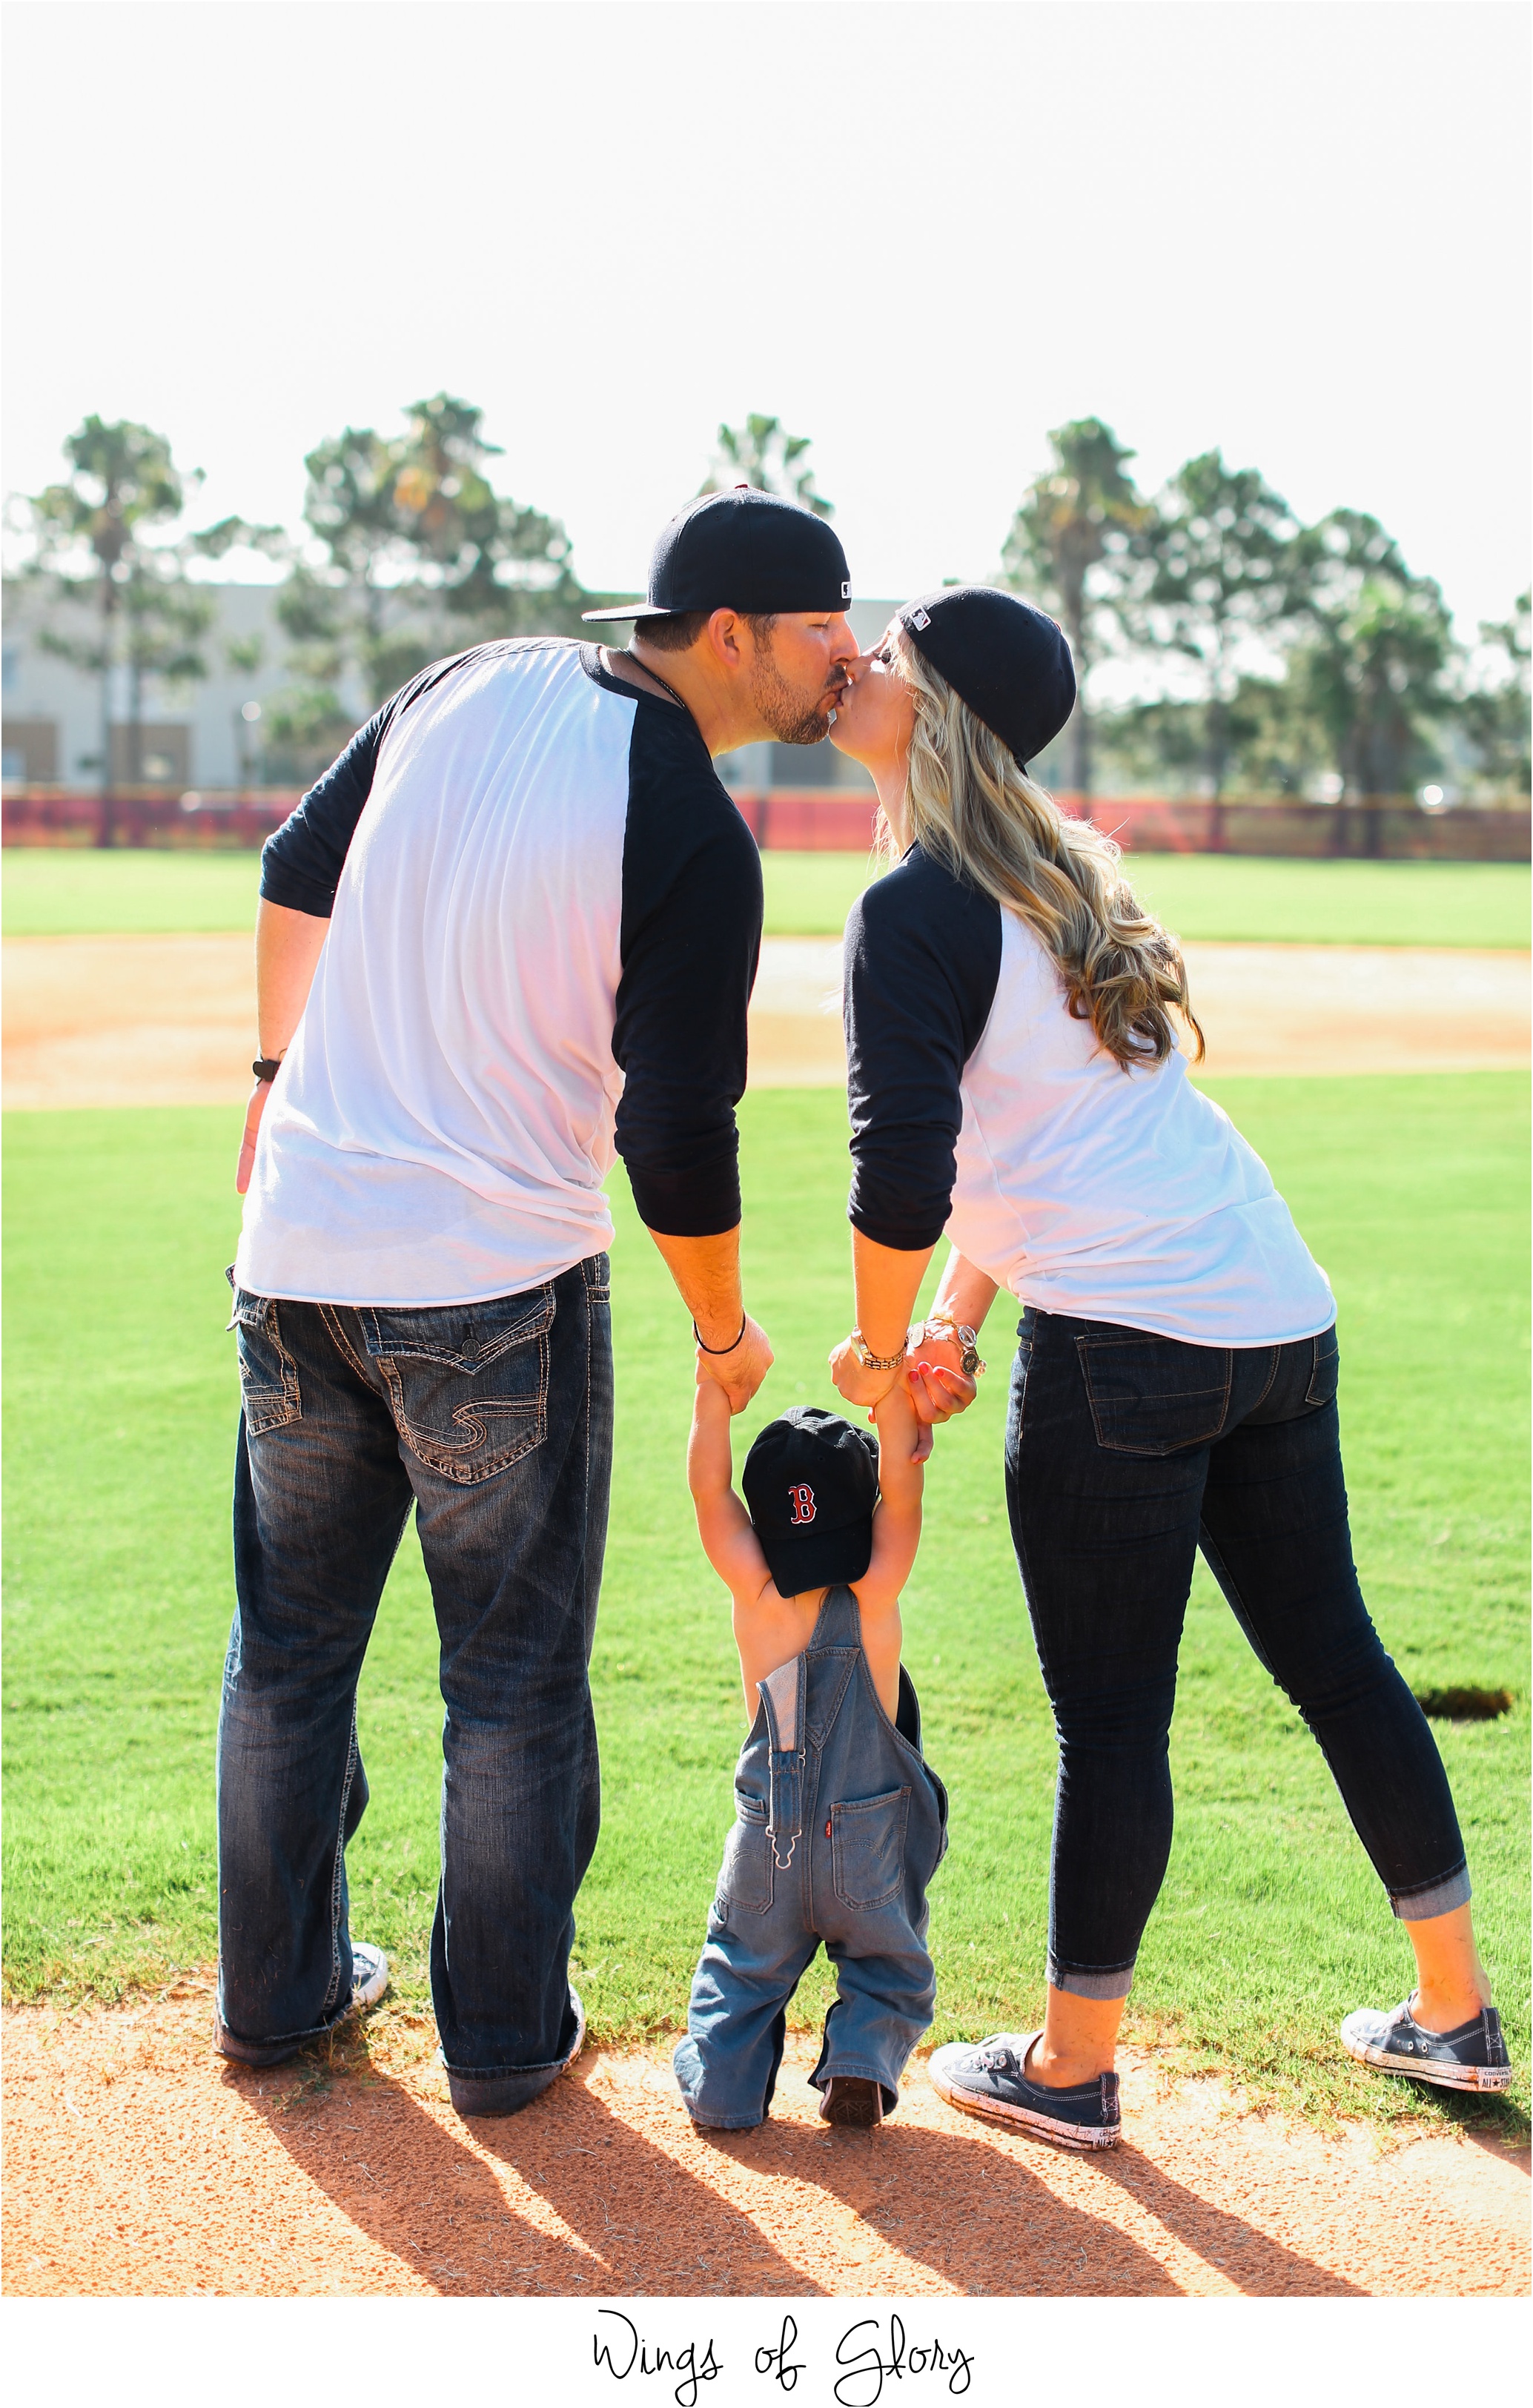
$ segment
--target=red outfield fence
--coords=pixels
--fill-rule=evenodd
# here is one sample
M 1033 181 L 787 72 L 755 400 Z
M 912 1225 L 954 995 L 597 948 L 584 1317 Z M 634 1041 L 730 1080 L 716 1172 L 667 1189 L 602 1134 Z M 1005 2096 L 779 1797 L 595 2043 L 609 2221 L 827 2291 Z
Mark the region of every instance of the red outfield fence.
M 1533 821 L 1526 804 L 1499 809 L 1465 806 L 1428 813 L 1409 797 L 1321 806 L 1285 798 L 1182 799 L 1059 796 L 1062 807 L 1113 837 L 1126 851 L 1318 858 L 1528 861 L 1533 851 Z M 296 791 L 171 797 L 140 792 L 109 796 L 53 789 L 22 789 L 3 797 L 3 842 L 8 846 L 248 849 L 259 846 L 298 801 Z M 859 852 L 870 847 L 874 807 L 867 797 L 841 790 L 781 788 L 736 792 L 735 800 L 763 849 Z
M 1125 851 L 1317 858 L 1528 861 L 1533 851 L 1533 819 L 1526 805 L 1499 810 L 1466 806 L 1427 813 L 1411 797 L 1336 805 L 1310 804 L 1285 798 L 1209 800 L 1060 796 L 1060 807 L 1114 838 Z M 763 849 L 856 851 L 870 842 L 874 809 L 866 799 L 842 793 L 777 788 L 767 793 L 737 793 L 735 798 Z

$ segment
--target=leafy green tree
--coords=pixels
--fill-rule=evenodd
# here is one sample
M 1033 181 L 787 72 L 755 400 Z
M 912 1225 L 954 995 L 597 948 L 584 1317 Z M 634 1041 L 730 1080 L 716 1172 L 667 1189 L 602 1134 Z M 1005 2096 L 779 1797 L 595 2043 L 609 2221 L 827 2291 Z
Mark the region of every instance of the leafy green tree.
M 1217 449 L 1186 461 L 1159 498 L 1142 538 L 1150 566 L 1137 616 L 1143 632 L 1196 665 L 1200 677 L 1203 767 L 1214 796 L 1222 796 L 1242 729 L 1236 724 L 1236 705 L 1254 640 L 1272 639 L 1293 609 L 1295 545 L 1300 530 L 1287 505 L 1254 469 L 1231 470 Z
M 37 629 L 39 647 L 98 677 L 100 695 L 99 778 L 104 805 L 99 842 L 109 846 L 115 836 L 111 809 L 111 705 L 115 672 L 125 663 L 130 677 L 129 781 L 139 776 L 143 686 L 150 674 L 186 679 L 207 674 L 197 641 L 212 612 L 185 582 L 185 548 L 150 545 L 146 533 L 181 516 L 189 486 L 201 482 L 201 471 L 188 477 L 175 467 L 168 439 L 136 422 L 107 422 L 92 414 L 63 446 L 70 474 L 23 504 L 34 552 L 26 572 L 47 597 L 48 613 Z
M 1068 732 L 1067 783 L 1073 792 L 1089 794 L 1092 783 L 1092 716 L 1087 697 L 1090 671 L 1104 652 L 1119 648 L 1125 638 L 1122 609 L 1136 574 L 1139 541 L 1150 516 L 1125 465 L 1136 457 L 1098 418 L 1085 418 L 1050 431 L 1053 466 L 1028 488 L 1009 532 L 1001 557 L 1006 582 L 1057 611 L 1072 644 L 1080 694 Z
M 481 436 L 482 410 L 445 393 L 408 406 L 405 433 L 388 438 L 371 428 L 348 428 L 308 455 L 304 518 L 322 556 L 294 557 L 276 607 L 298 650 L 294 662 L 310 701 L 302 716 L 315 724 L 314 695 L 333 690 L 353 668 L 373 706 L 439 654 L 496 635 L 576 632 L 586 598 L 572 571 L 568 540 L 559 522 L 494 492 L 486 465 L 501 453 Z
M 126 781 L 131 786 L 143 782 L 142 728 L 146 681 L 151 678 L 175 686 L 204 678 L 209 668 L 202 643 L 217 614 L 213 598 L 186 579 L 180 551 L 165 548 L 147 552 L 124 585 L 122 595 L 122 652 L 128 684 L 128 730 Z
M 1460 700 L 1459 717 L 1476 754 L 1480 775 L 1495 784 L 1526 794 L 1530 787 L 1529 655 L 1530 594 L 1526 592 L 1515 602 L 1512 618 L 1504 623 L 1481 623 L 1481 644 L 1491 659 L 1483 666 L 1480 680 Z
M 699 493 L 706 494 L 727 490 L 742 482 L 762 491 L 790 498 L 820 517 L 829 519 L 835 506 L 816 490 L 814 469 L 806 457 L 813 438 L 788 435 L 778 417 L 752 413 L 743 428 L 719 426 L 713 468 Z
M 1311 712 L 1324 730 L 1349 793 L 1372 799 L 1405 792 L 1419 772 L 1436 766 L 1434 730 L 1454 709 L 1444 677 L 1453 657 L 1452 623 L 1438 584 L 1410 572 L 1396 542 L 1370 514 L 1341 509 L 1303 533 L 1295 548 L 1297 606 L 1307 631 L 1290 657 L 1288 673 L 1298 707 Z

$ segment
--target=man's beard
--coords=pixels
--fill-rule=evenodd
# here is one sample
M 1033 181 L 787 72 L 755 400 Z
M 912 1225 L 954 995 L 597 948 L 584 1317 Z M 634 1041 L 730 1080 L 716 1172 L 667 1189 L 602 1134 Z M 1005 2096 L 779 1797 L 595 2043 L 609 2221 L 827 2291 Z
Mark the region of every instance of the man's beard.
M 784 681 L 770 655 L 758 654 L 752 668 L 751 694 L 754 705 L 775 739 L 785 744 L 806 746 L 823 741 L 828 732 L 828 717 L 820 706 L 830 695 L 838 695 L 844 687 L 841 680 L 824 687 L 812 707 Z

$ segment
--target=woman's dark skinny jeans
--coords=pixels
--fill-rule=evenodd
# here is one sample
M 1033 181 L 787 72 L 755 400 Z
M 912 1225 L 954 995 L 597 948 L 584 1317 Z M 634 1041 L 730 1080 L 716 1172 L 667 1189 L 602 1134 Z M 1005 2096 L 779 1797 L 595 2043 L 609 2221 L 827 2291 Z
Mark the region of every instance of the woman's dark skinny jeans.
M 1400 1918 L 1421 1920 L 1464 1904 L 1470 1889 L 1453 1799 L 1432 1732 L 1369 1621 L 1354 1566 L 1339 1440 L 1336 1332 L 1276 1348 L 1212 1349 L 1027 1308 L 1021 1325 L 1007 1436 L 1007 1489 L 1012 1533 L 1060 1747 L 1051 1888 L 1049 1982 L 1088 1999 L 1123 1998 L 1168 1861 L 1174 1819 L 1168 1744 L 1183 1616 L 1199 1546 L 1257 1657 L 1296 1705 L 1322 1749 L 1354 1827 Z

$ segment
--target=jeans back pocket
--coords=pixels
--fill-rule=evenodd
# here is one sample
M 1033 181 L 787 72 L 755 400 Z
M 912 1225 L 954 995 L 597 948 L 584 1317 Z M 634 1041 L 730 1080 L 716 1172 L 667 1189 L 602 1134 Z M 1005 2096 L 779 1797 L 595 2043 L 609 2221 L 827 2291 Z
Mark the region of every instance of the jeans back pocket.
M 415 1309 L 358 1308 L 357 1316 L 366 1352 L 384 1379 L 399 1436 L 421 1461 L 456 1484 L 472 1485 L 506 1469 L 539 1446 L 546 1438 L 551 1331 L 556 1310 L 550 1285 L 519 1295 L 455 1307 Z
M 767 1804 L 737 1788 L 736 1795 L 737 1819 L 727 1838 L 718 1885 L 720 1900 L 745 1911 L 763 1914 L 770 1908 L 773 1895 L 772 1849 L 767 1828 Z
M 1144 1456 L 1163 1456 L 1212 1442 L 1221 1435 L 1228 1413 L 1233 1366 L 1231 1350 L 1201 1347 L 1159 1336 L 1118 1331 L 1080 1337 L 1075 1340 L 1098 1446 L 1107 1451 Z
M 236 1330 L 236 1347 L 247 1439 L 301 1419 L 301 1398 L 296 1362 L 282 1343 L 278 1306 L 275 1300 L 236 1288 L 231 1326 Z
M 1335 1324 L 1313 1340 L 1312 1368 L 1305 1397 L 1306 1406 L 1316 1408 L 1329 1404 L 1338 1394 L 1340 1367 L 1338 1332 Z
M 833 1882 L 837 1896 L 853 1911 L 865 1911 L 887 1905 L 900 1891 L 904 1875 L 905 1842 L 910 1794 L 907 1786 L 875 1798 L 833 1804 L 830 1813 Z

